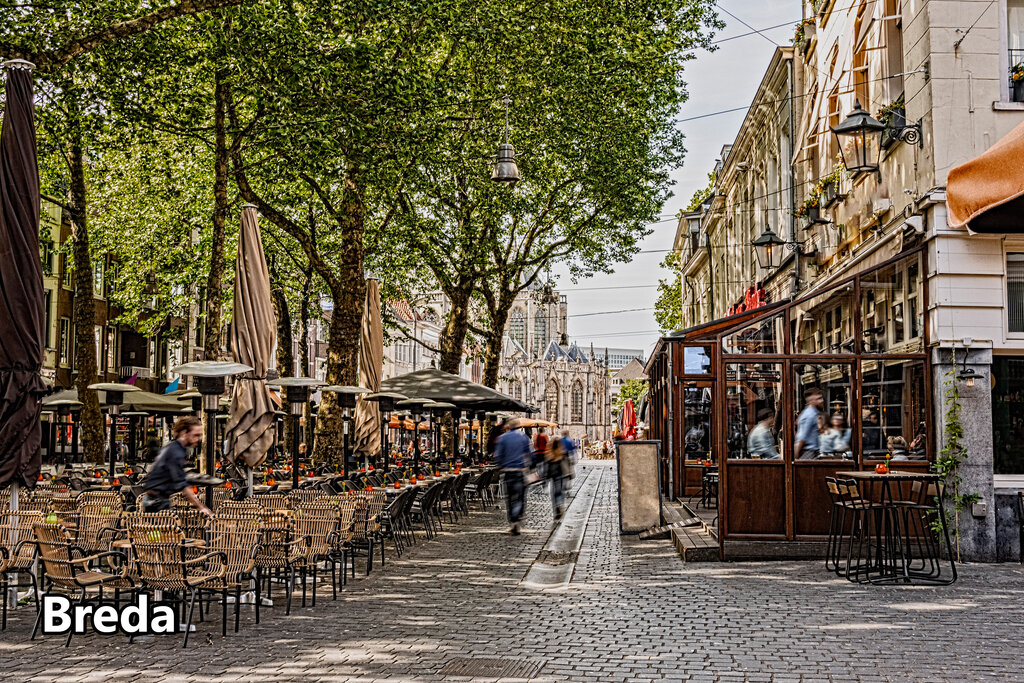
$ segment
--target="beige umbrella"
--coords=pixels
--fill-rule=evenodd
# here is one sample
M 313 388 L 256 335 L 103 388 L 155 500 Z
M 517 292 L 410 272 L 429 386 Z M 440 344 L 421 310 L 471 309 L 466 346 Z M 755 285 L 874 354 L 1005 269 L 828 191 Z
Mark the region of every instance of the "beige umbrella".
M 379 287 L 378 281 L 372 277 L 367 282 L 366 302 L 363 315 L 360 339 L 360 355 L 359 384 L 373 392 L 380 391 L 383 360 L 383 336 Z M 355 453 L 357 461 L 372 457 L 381 451 L 381 418 L 378 404 L 371 401 L 365 401 L 360 397 L 357 403 L 355 417 Z
M 235 361 L 252 367 L 253 371 L 240 375 L 234 386 L 226 432 L 231 459 L 252 468 L 263 461 L 274 440 L 274 412 L 276 408 L 265 381 L 275 340 L 276 322 L 273 314 L 269 275 L 258 226 L 256 206 L 246 204 L 242 211 L 234 290 L 234 314 L 231 329 L 231 347 Z

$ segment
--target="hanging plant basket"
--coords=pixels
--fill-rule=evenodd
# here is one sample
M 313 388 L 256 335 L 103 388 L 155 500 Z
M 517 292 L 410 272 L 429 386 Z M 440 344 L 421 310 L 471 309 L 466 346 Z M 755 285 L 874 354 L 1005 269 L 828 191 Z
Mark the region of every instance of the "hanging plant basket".
M 830 222 L 828 219 L 822 216 L 821 207 L 817 205 L 808 207 L 804 217 L 807 222 L 807 227 L 809 227 L 820 224 L 826 224 Z

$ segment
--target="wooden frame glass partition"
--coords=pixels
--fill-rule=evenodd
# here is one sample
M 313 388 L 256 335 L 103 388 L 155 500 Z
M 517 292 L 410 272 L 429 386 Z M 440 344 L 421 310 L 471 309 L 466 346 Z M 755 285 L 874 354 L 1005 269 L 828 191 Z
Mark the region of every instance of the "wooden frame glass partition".
M 692 495 L 699 490 L 700 470 L 685 466 L 696 455 L 694 422 L 703 414 L 710 423 L 710 457 L 720 467 L 719 528 L 723 549 L 728 541 L 820 541 L 827 534 L 831 504 L 823 478 L 841 470 L 873 468 L 885 453 L 890 436 L 901 455 L 900 469 L 926 470 L 935 457 L 928 330 L 924 318 L 927 303 L 925 251 L 920 246 L 797 299 L 710 323 L 662 340 L 649 366 L 652 395 L 661 412 L 651 418 L 652 438 L 672 438 L 668 454 L 675 496 Z M 703 348 L 710 365 L 698 372 L 685 359 Z

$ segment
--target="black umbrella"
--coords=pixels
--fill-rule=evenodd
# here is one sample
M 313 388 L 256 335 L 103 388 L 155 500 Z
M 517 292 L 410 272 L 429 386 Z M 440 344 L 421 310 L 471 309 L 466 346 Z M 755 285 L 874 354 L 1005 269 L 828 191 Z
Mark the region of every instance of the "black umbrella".
M 518 412 L 533 412 L 530 406 L 507 395 L 461 377 L 435 369 L 429 368 L 391 378 L 381 382 L 381 391 L 397 392 L 409 396 L 414 396 L 439 402 L 448 402 L 459 408 L 481 411 L 491 411 L 502 410 Z
M 48 390 L 40 375 L 43 355 L 43 286 L 38 235 L 40 212 L 40 194 L 34 123 L 33 92 L 30 64 L 19 60 L 9 63 L 5 89 L 6 101 L 0 144 L 0 264 L 0 364 L 0 489 L 15 482 L 33 487 L 41 469 L 41 443 L 40 398 Z

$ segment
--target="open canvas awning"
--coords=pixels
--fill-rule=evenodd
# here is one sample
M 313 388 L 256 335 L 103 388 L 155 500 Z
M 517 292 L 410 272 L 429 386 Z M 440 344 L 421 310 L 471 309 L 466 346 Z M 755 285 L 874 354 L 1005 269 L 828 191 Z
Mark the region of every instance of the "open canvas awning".
M 967 227 L 969 231 L 976 233 L 1024 233 L 1024 123 L 1022 123 L 978 157 L 952 169 L 949 173 L 946 187 L 949 225 L 954 228 Z

